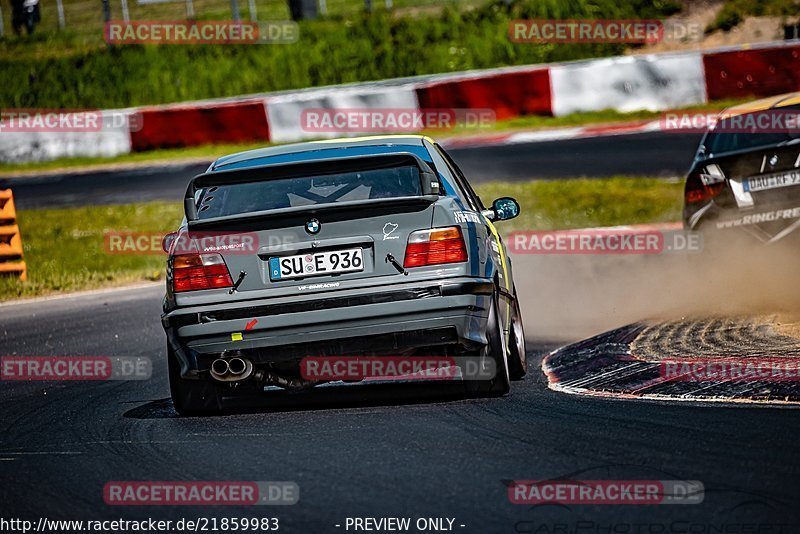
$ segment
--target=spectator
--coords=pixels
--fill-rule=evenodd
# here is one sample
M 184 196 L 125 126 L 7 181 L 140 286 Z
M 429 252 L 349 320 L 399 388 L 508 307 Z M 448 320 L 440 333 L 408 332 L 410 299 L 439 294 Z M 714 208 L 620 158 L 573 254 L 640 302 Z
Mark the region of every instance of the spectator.
M 11 0 L 12 10 L 12 26 L 15 33 L 20 36 L 22 26 L 26 28 L 28 35 L 32 34 L 36 24 L 40 23 L 40 13 L 39 0 Z

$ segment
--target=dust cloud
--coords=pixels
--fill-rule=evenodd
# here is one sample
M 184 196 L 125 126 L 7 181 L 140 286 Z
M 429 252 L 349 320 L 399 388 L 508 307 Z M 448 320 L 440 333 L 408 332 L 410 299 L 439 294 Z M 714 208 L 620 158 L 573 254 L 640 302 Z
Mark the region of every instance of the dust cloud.
M 751 238 L 719 234 L 713 241 L 706 238 L 702 251 L 653 254 L 615 254 L 597 255 L 575 254 L 511 254 L 514 276 L 521 302 L 527 339 L 548 341 L 575 341 L 624 325 L 644 320 L 671 320 L 690 317 L 779 314 L 786 323 L 797 322 L 800 309 L 800 284 L 798 278 L 800 263 L 800 242 L 793 236 L 768 247 Z

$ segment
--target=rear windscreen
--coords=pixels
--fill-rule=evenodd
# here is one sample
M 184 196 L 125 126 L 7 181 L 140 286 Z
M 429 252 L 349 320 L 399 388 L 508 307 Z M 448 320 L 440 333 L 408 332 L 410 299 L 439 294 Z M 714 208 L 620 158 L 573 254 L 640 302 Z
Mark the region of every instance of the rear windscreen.
M 787 132 L 771 133 L 753 132 L 755 133 L 725 133 L 709 134 L 704 144 L 708 153 L 717 155 L 735 151 L 761 147 L 774 146 L 799 138 L 800 134 Z
M 780 119 L 797 118 L 798 108 L 794 106 L 788 106 L 779 110 L 769 110 L 746 114 L 722 120 L 716 125 L 715 129 L 708 133 L 703 143 L 707 153 L 717 155 L 742 150 L 779 145 L 800 138 L 800 131 L 795 127 L 759 126 L 757 120 L 747 121 L 748 117 L 755 119 L 774 117 Z M 748 128 L 740 128 L 738 124 L 752 125 Z M 776 124 L 782 124 L 781 120 Z
M 422 195 L 419 169 L 414 165 L 393 168 L 351 172 L 330 175 L 279 179 L 270 179 L 267 175 L 263 181 L 210 186 L 204 188 L 199 191 L 198 204 L 198 215 L 200 219 L 206 219 L 269 210 L 353 201 L 418 196 Z

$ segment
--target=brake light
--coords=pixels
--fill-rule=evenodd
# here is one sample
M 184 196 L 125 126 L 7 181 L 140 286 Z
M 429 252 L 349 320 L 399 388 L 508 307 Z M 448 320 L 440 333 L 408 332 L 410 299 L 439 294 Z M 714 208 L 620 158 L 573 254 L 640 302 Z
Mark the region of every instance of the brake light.
M 232 279 L 222 256 L 218 254 L 190 254 L 173 256 L 173 292 L 181 292 L 218 288 L 233 287 Z
M 724 190 L 724 178 L 717 181 L 708 180 L 715 177 L 704 176 L 700 173 L 693 173 L 688 177 L 685 189 L 685 200 L 687 204 L 694 204 L 706 202 L 718 196 Z
M 404 262 L 404 268 L 463 262 L 467 260 L 467 251 L 460 226 L 416 231 L 409 235 Z

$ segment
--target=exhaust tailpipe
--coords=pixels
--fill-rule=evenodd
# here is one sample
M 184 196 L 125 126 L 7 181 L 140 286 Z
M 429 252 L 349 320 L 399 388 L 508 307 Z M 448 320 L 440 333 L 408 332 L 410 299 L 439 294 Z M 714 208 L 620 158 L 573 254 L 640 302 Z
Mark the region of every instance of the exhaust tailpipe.
M 229 371 L 229 362 L 221 358 L 218 358 L 212 362 L 212 373 L 220 377 L 224 377 Z
M 247 365 L 245 361 L 241 358 L 236 357 L 229 360 L 227 364 L 229 372 L 233 375 L 242 375 L 247 369 Z
M 237 357 L 227 359 L 223 358 L 218 358 L 213 361 L 211 365 L 211 376 L 216 380 L 222 382 L 239 382 L 247 379 L 254 373 L 254 367 L 252 362 L 248 359 Z

